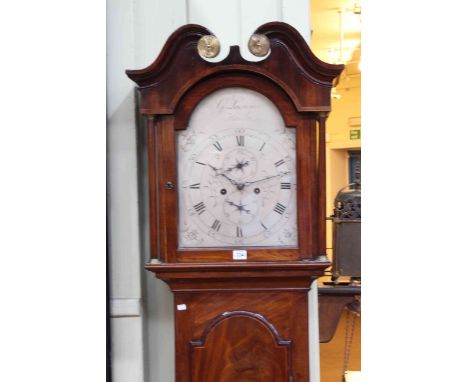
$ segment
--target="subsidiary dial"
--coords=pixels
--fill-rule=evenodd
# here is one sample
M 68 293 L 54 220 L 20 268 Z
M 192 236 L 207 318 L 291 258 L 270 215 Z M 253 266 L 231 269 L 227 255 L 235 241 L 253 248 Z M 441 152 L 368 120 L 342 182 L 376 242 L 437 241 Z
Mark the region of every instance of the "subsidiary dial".
M 257 169 L 257 159 L 253 152 L 246 148 L 236 147 L 225 154 L 222 165 L 223 171 L 234 179 L 237 180 L 241 180 L 249 178 L 255 176 Z M 246 136 L 241 136 L 244 140 L 244 141 L 240 141 L 245 144 L 245 137 Z

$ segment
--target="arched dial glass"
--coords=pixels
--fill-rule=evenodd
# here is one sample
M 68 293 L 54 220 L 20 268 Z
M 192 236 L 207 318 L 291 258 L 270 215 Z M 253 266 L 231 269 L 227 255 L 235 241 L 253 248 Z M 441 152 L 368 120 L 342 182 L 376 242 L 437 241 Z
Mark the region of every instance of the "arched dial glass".
M 268 98 L 256 92 L 242 88 L 227 88 L 213 93 L 202 100 L 192 114 L 188 127 L 177 134 L 179 225 L 178 240 L 180 248 L 259 247 L 297 247 L 296 162 L 295 128 L 286 128 L 278 110 Z

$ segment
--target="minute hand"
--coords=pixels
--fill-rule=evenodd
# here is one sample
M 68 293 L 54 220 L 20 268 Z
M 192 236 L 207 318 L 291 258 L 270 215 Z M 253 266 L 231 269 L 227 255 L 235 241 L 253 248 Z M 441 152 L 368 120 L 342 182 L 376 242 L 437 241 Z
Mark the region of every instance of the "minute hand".
M 222 172 L 218 172 L 222 169 L 219 169 L 209 164 L 206 164 L 216 172 L 216 176 L 222 176 L 228 180 L 229 182 L 235 186 L 239 186 L 239 183 L 229 177 Z
M 277 177 L 280 177 L 289 174 L 289 172 L 285 172 L 275 175 L 269 176 L 265 178 L 259 180 L 251 181 L 244 182 L 244 186 L 250 186 L 252 184 L 264 181 Z

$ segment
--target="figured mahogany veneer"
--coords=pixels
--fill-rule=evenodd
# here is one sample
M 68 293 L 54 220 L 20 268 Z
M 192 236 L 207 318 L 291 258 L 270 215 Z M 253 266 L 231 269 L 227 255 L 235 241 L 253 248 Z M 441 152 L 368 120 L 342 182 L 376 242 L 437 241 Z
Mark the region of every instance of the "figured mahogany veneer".
M 176 304 L 187 304 L 187 311 L 176 311 L 176 343 L 179 360 L 176 381 L 207 382 L 274 382 L 307 381 L 309 375 L 307 336 L 308 316 L 304 312 L 307 308 L 307 295 L 303 293 L 283 292 L 280 296 L 277 292 L 266 291 L 262 292 L 233 292 L 228 294 L 220 292 L 176 294 Z
M 191 365 L 192 381 L 197 382 L 203 382 L 207 380 L 220 381 L 239 381 L 280 382 L 287 381 L 292 372 L 291 361 L 291 341 L 281 339 L 274 326 L 261 315 L 244 311 L 224 312 L 212 321 L 205 330 L 200 341 L 191 341 Z M 223 337 L 223 341 L 218 340 Z
M 285 23 L 273 22 L 260 26 L 255 33 L 265 34 L 270 39 L 271 53 L 261 62 L 250 62 L 243 59 L 237 46 L 231 47 L 229 55 L 221 62 L 213 63 L 203 60 L 197 53 L 197 40 L 211 32 L 199 25 L 185 25 L 171 35 L 158 58 L 144 70 L 127 70 L 127 75 L 139 85 L 140 113 L 146 116 L 148 136 L 148 160 L 151 256 L 152 262 L 145 267 L 169 285 L 175 296 L 176 360 L 176 382 L 309 382 L 308 329 L 308 291 L 313 280 L 320 276 L 330 264 L 326 258 L 325 237 L 325 121 L 330 108 L 330 93 L 333 82 L 343 69 L 343 65 L 326 64 L 312 54 L 307 44 L 295 29 Z M 228 87 L 242 87 L 262 93 L 277 107 L 287 127 L 296 129 L 296 148 L 298 223 L 298 248 L 248 248 L 248 260 L 238 261 L 232 259 L 232 248 L 179 250 L 177 241 L 178 209 L 177 187 L 167 187 L 168 182 L 177 186 L 176 131 L 187 128 L 192 112 L 201 100 L 215 91 Z
M 309 382 L 308 323 L 308 292 L 312 280 L 320 276 L 329 263 L 297 262 L 282 263 L 202 264 L 150 264 L 145 268 L 156 273 L 158 277 L 168 283 L 175 295 L 176 367 L 176 382 Z M 179 310 L 182 305 L 185 309 Z

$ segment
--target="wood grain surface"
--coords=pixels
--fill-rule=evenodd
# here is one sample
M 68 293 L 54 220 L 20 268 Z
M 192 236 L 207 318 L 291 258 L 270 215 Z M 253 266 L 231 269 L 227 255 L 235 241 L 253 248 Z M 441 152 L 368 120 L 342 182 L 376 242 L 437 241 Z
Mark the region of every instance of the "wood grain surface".
M 145 268 L 170 285 L 175 297 L 176 382 L 309 382 L 308 331 L 308 292 L 312 281 L 321 275 L 330 264 L 325 256 L 325 118 L 330 109 L 330 93 L 333 82 L 343 69 L 343 65 L 333 65 L 322 62 L 311 52 L 307 44 L 295 29 L 285 23 L 273 22 L 260 26 L 256 32 L 268 36 L 271 46 L 270 55 L 257 63 L 242 59 L 238 45 L 231 48 L 228 56 L 219 63 L 206 62 L 197 52 L 198 39 L 212 32 L 201 26 L 192 24 L 181 27 L 171 35 L 157 59 L 148 68 L 126 71 L 127 75 L 138 84 L 141 114 L 147 117 L 151 261 Z M 228 87 L 241 87 L 262 93 L 276 106 L 287 127 L 296 129 L 297 172 L 298 248 L 248 248 L 248 260 L 232 260 L 232 248 L 179 250 L 178 245 L 178 207 L 177 186 L 177 162 L 176 131 L 187 128 L 194 108 L 209 94 Z

